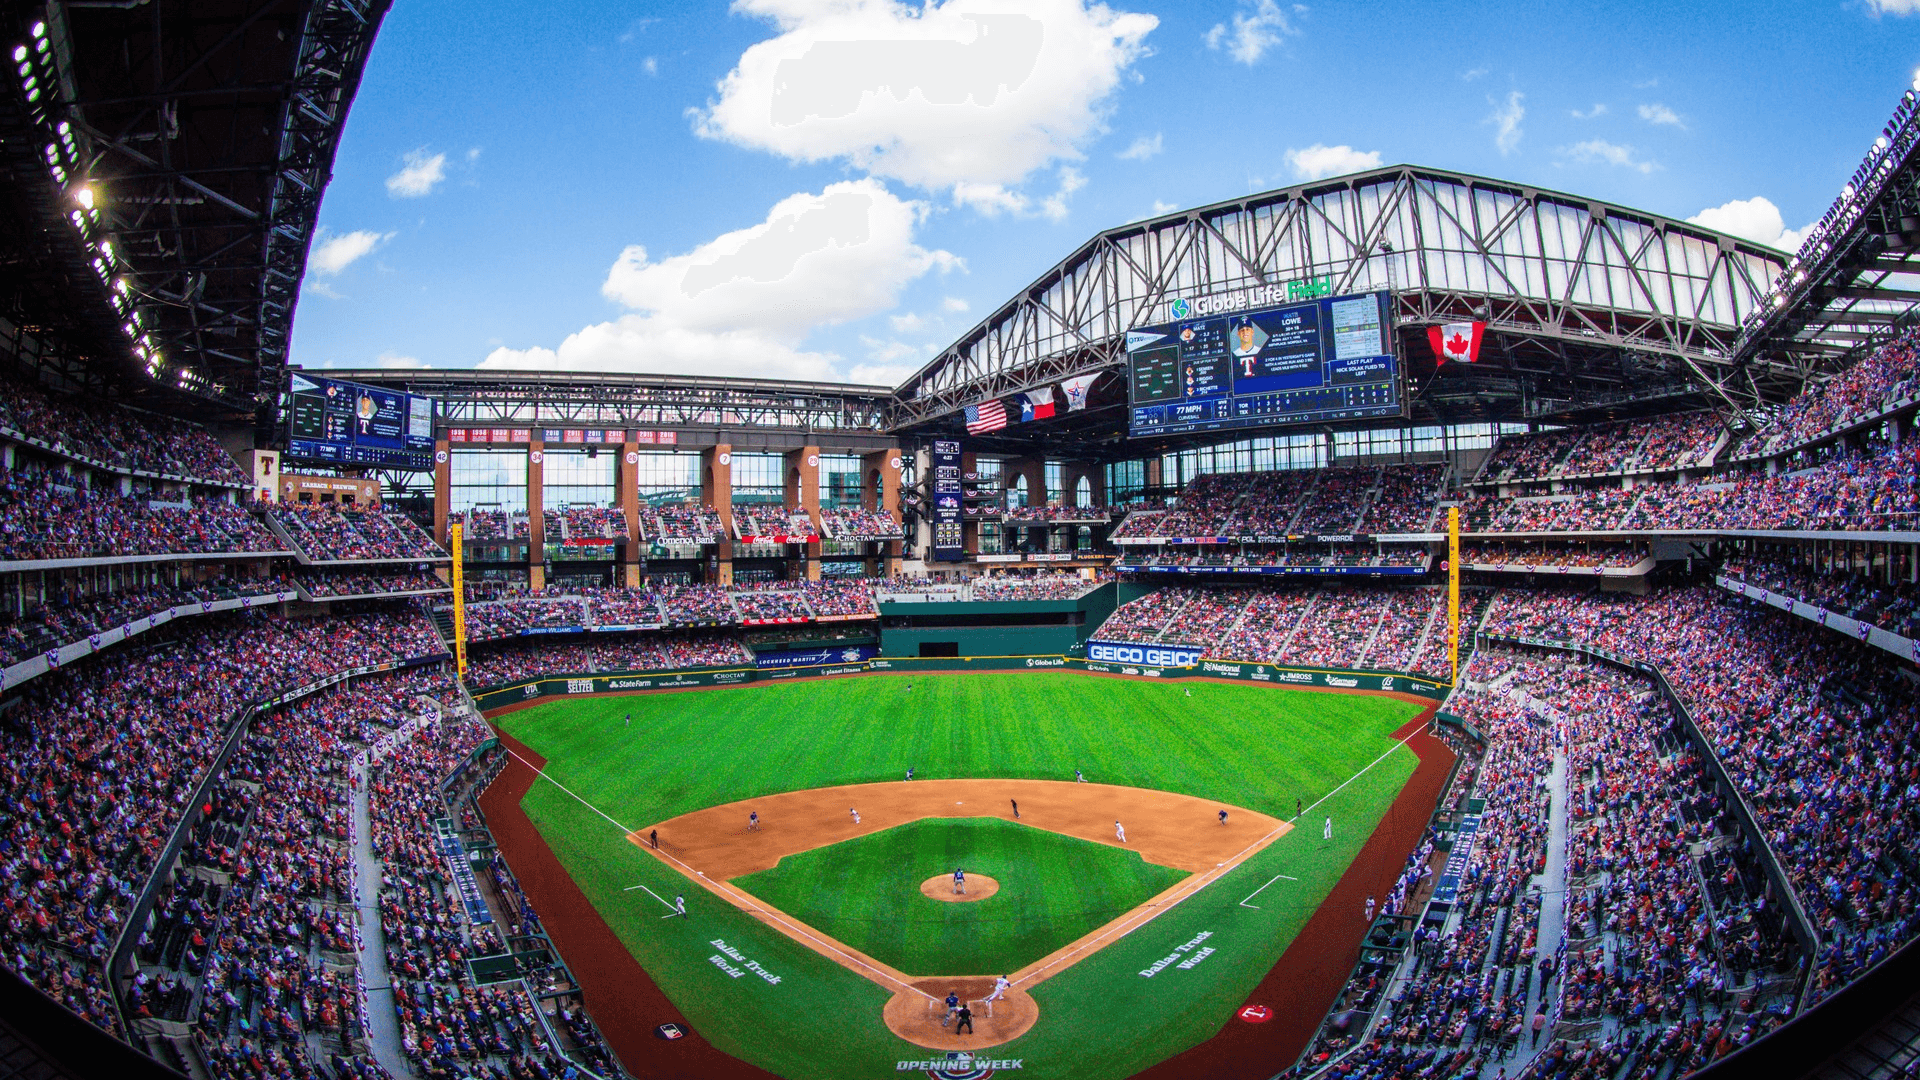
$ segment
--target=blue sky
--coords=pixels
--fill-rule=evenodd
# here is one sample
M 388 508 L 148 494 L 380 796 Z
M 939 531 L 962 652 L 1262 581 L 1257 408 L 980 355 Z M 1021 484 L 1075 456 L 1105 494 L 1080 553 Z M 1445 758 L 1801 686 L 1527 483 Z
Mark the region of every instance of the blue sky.
M 397 0 L 372 53 L 337 159 L 294 328 L 294 363 L 319 366 L 550 367 L 896 382 L 1096 231 L 1141 217 L 1382 163 L 1451 168 L 1600 198 L 1785 245 L 1824 212 L 1920 68 L 1920 0 L 1647 5 L 1534 2 L 1281 4 L 1271 0 L 1088 5 L 1079 0 L 949 0 L 920 7 L 856 0 L 741 0 L 736 4 Z

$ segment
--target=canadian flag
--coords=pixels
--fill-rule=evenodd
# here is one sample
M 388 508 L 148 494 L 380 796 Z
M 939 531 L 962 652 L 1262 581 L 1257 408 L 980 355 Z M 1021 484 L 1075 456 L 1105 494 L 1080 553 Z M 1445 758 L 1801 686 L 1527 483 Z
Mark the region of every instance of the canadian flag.
M 1430 341 L 1437 357 L 1443 362 L 1451 360 L 1473 364 L 1477 359 L 1486 323 L 1475 321 L 1443 324 L 1429 329 Z

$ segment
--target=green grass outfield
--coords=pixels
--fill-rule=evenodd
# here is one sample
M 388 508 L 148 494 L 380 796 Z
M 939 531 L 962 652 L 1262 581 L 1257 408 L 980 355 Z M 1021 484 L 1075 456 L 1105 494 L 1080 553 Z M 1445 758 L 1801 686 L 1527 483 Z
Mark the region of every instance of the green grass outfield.
M 773 869 L 732 879 L 734 884 L 828 935 L 906 973 L 933 975 L 982 975 L 1012 972 L 1108 922 L 1185 878 L 1187 872 L 1146 862 L 1138 853 L 997 819 L 927 819 L 784 858 Z M 929 899 L 918 891 L 922 881 L 956 867 L 995 878 L 1000 890 L 985 900 L 952 903 Z
M 911 764 L 919 777 L 1070 778 L 1078 767 L 1093 781 L 1167 790 L 1292 818 L 1296 799 L 1311 804 L 1346 783 L 1298 828 L 1171 911 L 1035 989 L 1043 1018 L 1033 1031 L 994 1053 L 1023 1059 L 1022 1076 L 1096 1080 L 1124 1077 L 1212 1035 L 1279 956 L 1337 881 L 1414 769 L 1416 757 L 1389 737 L 1420 708 L 1397 699 L 1217 683 L 1158 683 L 1051 672 L 854 677 L 673 693 L 552 701 L 501 717 L 500 726 L 549 760 L 548 775 L 629 828 L 724 802 L 777 792 L 898 779 Z M 552 784 L 535 784 L 522 805 L 589 899 L 695 1028 L 722 1050 L 786 1077 L 827 1080 L 896 1073 L 895 1062 L 926 1056 L 886 1030 L 879 1017 L 888 992 L 745 916 L 626 841 L 607 820 Z M 1137 974 L 1204 931 L 1213 953 L 1192 969 Z M 781 978 L 733 977 L 710 962 L 718 939 Z M 690 919 L 661 920 L 662 908 L 640 885 L 665 895 L 686 894 Z M 1322 816 L 1336 820 L 1334 841 L 1321 841 Z M 1249 908 L 1239 901 L 1271 880 Z

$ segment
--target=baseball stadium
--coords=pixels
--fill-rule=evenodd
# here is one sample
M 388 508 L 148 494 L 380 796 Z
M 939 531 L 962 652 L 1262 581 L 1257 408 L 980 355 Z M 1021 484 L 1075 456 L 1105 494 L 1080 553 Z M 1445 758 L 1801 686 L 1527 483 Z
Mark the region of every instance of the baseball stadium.
M 1059 235 L 1064 214 L 996 188 L 1039 276 L 976 310 L 893 383 L 657 363 L 297 363 L 293 332 L 400 233 L 342 233 L 321 200 L 352 169 L 348 116 L 363 83 L 415 62 L 374 43 L 408 8 L 391 0 L 0 0 L 0 40 L 18 69 L 0 90 L 0 599 L 0 1003 L 0 1076 L 198 1080 L 1073 1078 L 1677 1080 L 1682 1077 L 1910 1078 L 1920 1069 L 1920 312 L 1920 83 L 1887 86 L 1824 215 L 1787 245 L 1532 183 L 1381 161 Z M 1306 15 L 1242 2 L 1195 46 L 1255 71 L 1260 29 Z M 464 158 L 409 153 L 382 197 L 421 198 L 488 162 L 478 147 Z M 719 125 L 753 70 L 753 44 L 696 125 Z M 1015 41 L 1039 15 L 972 15 L 982 41 Z M 681 265 L 629 249 L 604 288 Z M 847 68 L 852 43 L 824 38 L 814 59 Z M 740 13 L 800 24 L 782 5 L 741 2 Z

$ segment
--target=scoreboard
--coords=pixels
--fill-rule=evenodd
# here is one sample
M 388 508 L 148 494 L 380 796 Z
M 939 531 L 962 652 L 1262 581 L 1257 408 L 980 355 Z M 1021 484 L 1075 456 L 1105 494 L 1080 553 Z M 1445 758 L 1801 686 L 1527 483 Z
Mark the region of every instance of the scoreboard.
M 1181 298 L 1170 305 L 1174 321 L 1128 332 L 1129 435 L 1136 438 L 1206 431 L 1407 416 L 1403 371 L 1393 351 L 1391 293 L 1381 291 L 1339 297 L 1323 296 L 1307 302 L 1223 312 L 1232 299 L 1195 304 Z M 1229 297 L 1278 294 L 1274 289 L 1233 294 Z
M 421 471 L 432 468 L 434 410 L 431 398 L 297 373 L 291 373 L 287 408 L 288 438 L 286 457 L 290 460 L 335 464 L 366 465 Z

